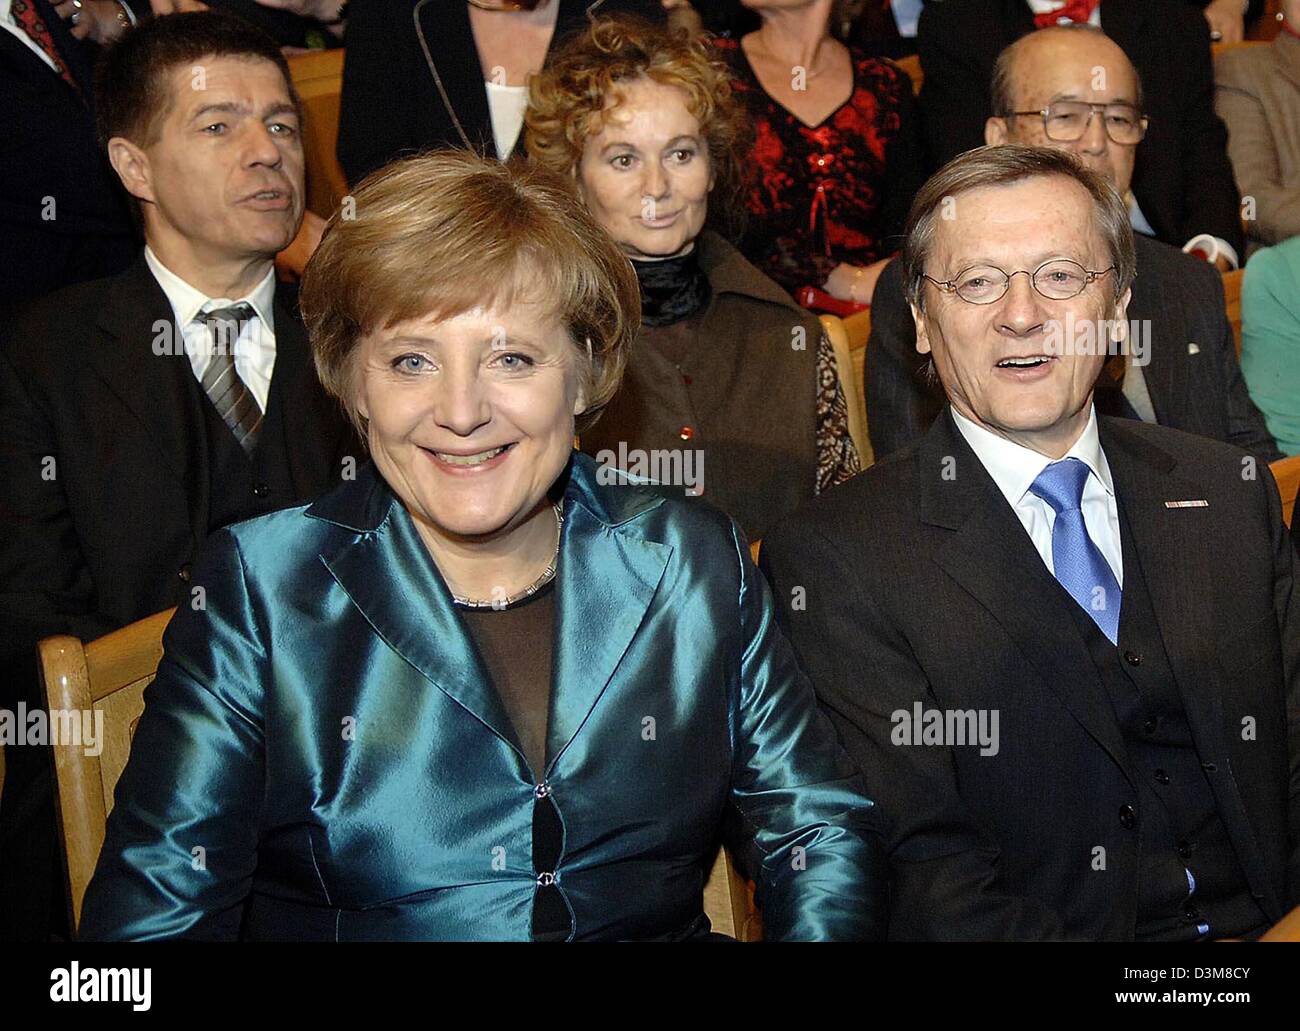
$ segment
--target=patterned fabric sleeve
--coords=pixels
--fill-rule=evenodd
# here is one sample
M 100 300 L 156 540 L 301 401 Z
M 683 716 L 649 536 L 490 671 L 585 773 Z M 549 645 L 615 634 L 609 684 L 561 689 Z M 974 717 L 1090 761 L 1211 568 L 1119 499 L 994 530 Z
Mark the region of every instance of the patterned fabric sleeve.
M 833 345 L 824 332 L 819 339 L 817 357 L 816 445 L 818 464 L 815 492 L 819 494 L 830 487 L 847 480 L 862 471 L 859 453 L 849 434 L 847 402 L 837 374 L 837 364 Z

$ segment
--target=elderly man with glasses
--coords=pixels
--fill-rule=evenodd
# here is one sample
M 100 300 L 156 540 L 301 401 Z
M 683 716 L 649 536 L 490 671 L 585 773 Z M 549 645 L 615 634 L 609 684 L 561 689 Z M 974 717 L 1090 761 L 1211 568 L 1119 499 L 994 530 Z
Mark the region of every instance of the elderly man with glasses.
M 1100 413 L 1141 419 L 1234 444 L 1266 463 L 1282 456 L 1260 413 L 1250 399 L 1238 364 L 1220 277 L 1209 264 L 1140 232 L 1134 238 L 1138 273 L 1127 313 L 1136 333 L 1106 364 L 1097 384 L 1096 403 Z M 1021 39 L 1000 55 L 993 79 L 994 116 L 985 123 L 985 142 L 1037 145 L 1067 151 L 1108 180 L 1132 208 L 1130 188 L 1138 145 L 1148 128 L 1140 82 L 1124 51 L 1097 29 L 1079 26 L 1046 28 Z M 929 363 L 916 353 L 916 334 L 905 297 L 903 270 L 897 261 L 883 272 L 873 298 L 872 331 L 864 377 L 871 442 L 878 458 L 924 434 L 944 403 L 944 393 L 926 372 Z
M 1297 557 L 1283 524 L 1278 491 L 1267 468 L 1229 445 L 1141 422 L 1098 415 L 1092 400 L 1107 349 L 1126 329 L 1136 262 L 1125 205 L 1106 179 L 1059 150 L 1012 145 L 977 149 L 955 158 L 922 188 L 911 211 L 901 261 L 920 351 L 931 355 L 948 404 L 922 440 L 817 499 L 765 537 L 761 560 L 778 597 L 781 623 L 875 798 L 891 819 L 891 937 L 910 939 L 1030 939 L 1193 940 L 1256 936 L 1300 902 L 1300 600 L 1295 593 Z

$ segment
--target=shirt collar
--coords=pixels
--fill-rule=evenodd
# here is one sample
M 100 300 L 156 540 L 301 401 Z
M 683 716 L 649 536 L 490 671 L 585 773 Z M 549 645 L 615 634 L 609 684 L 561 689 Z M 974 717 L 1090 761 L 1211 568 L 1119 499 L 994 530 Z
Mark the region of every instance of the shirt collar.
M 274 330 L 273 304 L 276 284 L 274 267 L 270 268 L 265 277 L 244 297 L 235 299 L 221 298 L 211 298 L 184 280 L 162 264 L 147 244 L 144 251 L 146 263 L 166 295 L 174 310 L 178 323 L 183 329 L 191 324 L 205 306 L 224 307 L 243 302 L 249 303 L 264 326 L 273 334 Z
M 1018 507 L 1039 473 L 1055 460 L 1038 452 L 1008 440 L 975 423 L 950 406 L 951 413 L 958 429 L 1012 507 Z M 1090 409 L 1089 420 L 1080 436 L 1062 458 L 1077 458 L 1088 466 L 1092 474 L 1110 496 L 1114 496 L 1113 478 L 1100 443 L 1095 407 Z

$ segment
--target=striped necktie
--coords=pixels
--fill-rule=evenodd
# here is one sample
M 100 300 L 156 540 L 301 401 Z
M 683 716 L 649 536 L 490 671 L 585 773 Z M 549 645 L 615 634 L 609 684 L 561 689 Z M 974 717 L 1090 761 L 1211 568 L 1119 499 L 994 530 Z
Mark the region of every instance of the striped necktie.
M 1053 571 L 1057 580 L 1094 621 L 1112 643 L 1117 641 L 1122 596 L 1120 587 L 1108 563 L 1088 533 L 1081 509 L 1083 489 L 1090 474 L 1090 468 L 1077 458 L 1050 463 L 1038 476 L 1030 487 L 1032 493 L 1046 502 L 1055 512 L 1052 534 Z
M 254 316 L 254 310 L 248 302 L 202 312 L 195 319 L 207 324 L 212 341 L 211 359 L 200 383 L 222 419 L 246 453 L 251 455 L 256 445 L 263 415 L 258 402 L 236 371 L 234 360 L 235 345 L 247 321 Z

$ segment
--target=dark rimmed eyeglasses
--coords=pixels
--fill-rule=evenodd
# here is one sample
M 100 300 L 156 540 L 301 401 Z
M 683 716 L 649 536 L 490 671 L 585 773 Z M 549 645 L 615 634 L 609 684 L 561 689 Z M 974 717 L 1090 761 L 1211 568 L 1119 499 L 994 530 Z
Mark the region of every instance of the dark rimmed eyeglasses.
M 982 305 L 994 303 L 1007 293 L 1011 277 L 1022 273 L 1028 276 L 1035 291 L 1045 298 L 1052 300 L 1067 300 L 1079 295 L 1091 282 L 1116 269 L 1113 265 L 1101 270 L 1089 270 L 1071 259 L 1053 259 L 1043 264 L 1031 273 L 1026 269 L 1009 273 L 993 265 L 972 266 L 961 271 L 952 280 L 940 281 L 928 275 L 922 277 L 946 293 L 953 293 L 968 303 Z
M 1112 142 L 1122 145 L 1135 145 L 1143 139 L 1150 121 L 1136 106 L 1122 102 L 1105 104 L 1074 101 L 1057 101 L 1040 110 L 1009 112 L 1008 117 L 1041 117 L 1047 139 L 1056 142 L 1076 142 L 1083 137 L 1095 116 L 1100 114 L 1108 137 Z

